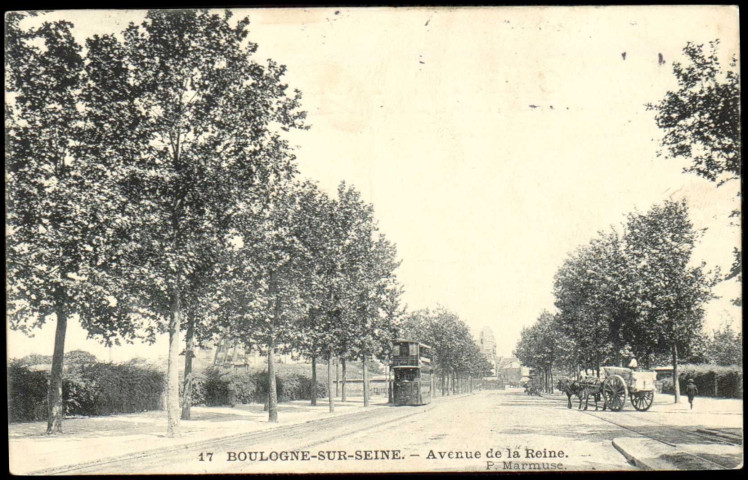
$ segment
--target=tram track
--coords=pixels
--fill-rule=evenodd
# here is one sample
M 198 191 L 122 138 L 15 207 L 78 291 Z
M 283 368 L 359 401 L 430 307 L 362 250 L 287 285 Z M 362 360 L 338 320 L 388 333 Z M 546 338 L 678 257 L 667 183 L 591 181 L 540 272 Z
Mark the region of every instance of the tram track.
M 712 435 L 675 426 L 665 426 L 659 423 L 645 419 L 626 416 L 626 423 L 617 422 L 611 419 L 609 415 L 605 415 L 599 412 L 580 411 L 583 413 L 641 436 L 674 448 L 682 448 L 683 444 L 692 443 L 702 443 L 720 445 L 742 446 L 743 442 L 723 436 Z M 718 457 L 719 462 L 688 450 L 687 454 L 715 467 L 715 469 L 729 469 L 736 468 L 734 464 Z M 674 436 L 674 432 L 677 432 L 676 436 L 682 441 L 678 444 L 667 441 Z
M 364 412 L 359 412 L 284 426 L 258 432 L 239 434 L 156 450 L 135 453 L 126 456 L 110 458 L 84 464 L 72 465 L 32 472 L 31 475 L 48 475 L 118 473 L 126 473 L 130 471 L 146 472 L 159 466 L 166 460 L 172 463 L 178 458 L 183 458 L 185 462 L 195 460 L 197 452 L 211 450 L 215 451 L 250 448 L 280 439 L 295 438 L 304 439 L 315 438 L 312 442 L 301 442 L 292 449 L 301 450 L 357 433 L 363 429 L 375 428 L 426 412 L 434 408 L 434 403 L 420 407 L 402 407 L 383 410 L 379 408 Z
M 742 435 L 738 436 L 731 433 L 717 431 L 712 433 L 705 429 L 698 429 L 694 430 L 673 425 L 667 425 L 644 418 L 645 412 L 610 412 L 578 410 L 577 411 L 633 433 L 637 435 L 673 448 L 677 448 L 684 451 L 688 455 L 716 469 L 732 469 L 737 466 L 731 459 L 716 455 L 696 453 L 686 447 L 690 444 L 703 444 L 736 446 L 743 447 Z

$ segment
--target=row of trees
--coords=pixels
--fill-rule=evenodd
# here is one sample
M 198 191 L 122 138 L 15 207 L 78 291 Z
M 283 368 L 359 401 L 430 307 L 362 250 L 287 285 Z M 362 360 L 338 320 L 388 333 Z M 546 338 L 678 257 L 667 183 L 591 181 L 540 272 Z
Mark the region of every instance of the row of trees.
M 712 297 L 711 289 L 719 280 L 719 274 L 706 271 L 705 265 L 692 265 L 691 256 L 699 234 L 688 219 L 688 209 L 685 202 L 666 201 L 647 212 L 630 214 L 621 233 L 615 230 L 604 232 L 569 256 L 557 272 L 554 281 L 556 316 L 544 312 L 533 327 L 524 331 L 516 352 L 521 361 L 549 371 L 553 365 L 564 365 L 576 372 L 580 368 L 594 370 L 599 376 L 601 364 L 622 364 L 626 357 L 634 357 L 641 366 L 649 366 L 661 360 L 665 354 L 670 356 L 676 375 L 679 358 L 690 354 L 702 329 L 704 306 Z
M 409 314 L 403 319 L 400 332 L 403 337 L 424 343 L 432 347 L 434 374 L 440 378 L 440 384 L 443 396 L 451 390 L 455 394 L 462 381 L 466 380 L 470 383 L 473 378 L 480 378 L 491 375 L 493 366 L 481 352 L 465 323 L 457 315 L 440 306 L 435 309 L 425 309 L 416 311 Z
M 742 363 L 742 334 L 734 332 L 728 325 L 712 333 L 711 338 L 702 331 L 704 306 L 712 297 L 712 287 L 720 281 L 736 279 L 742 283 L 742 252 L 736 247 L 733 252 L 734 261 L 727 275 L 707 272 L 704 264 L 694 266 L 691 256 L 700 234 L 691 224 L 685 202 L 667 201 L 646 213 L 629 215 L 621 234 L 614 229 L 598 236 L 569 256 L 555 276 L 554 292 L 558 314 L 543 312 L 532 327 L 524 329 L 515 353 L 523 362 L 549 373 L 554 365 L 578 372 L 580 368 L 598 370 L 603 363 L 621 364 L 623 357 L 634 357 L 645 366 L 671 361 L 678 379 L 678 360 L 685 357 L 695 361 L 711 361 L 722 365 Z M 707 47 L 689 42 L 683 50 L 686 62 L 672 64 L 679 89 L 667 93 L 660 102 L 646 106 L 656 112 L 655 121 L 663 132 L 661 155 L 686 160 L 685 172 L 694 173 L 720 187 L 742 178 L 742 152 L 740 140 L 740 77 L 734 55 L 726 69 L 719 61 L 719 41 L 712 41 Z M 741 210 L 737 207 L 728 212 L 734 226 L 740 227 Z M 675 381 L 675 401 L 679 402 L 679 383 Z M 736 298 L 731 301 L 740 307 L 743 298 Z
M 540 375 L 539 381 L 546 391 L 553 391 L 553 370 L 561 367 L 572 371 L 578 368 L 570 354 L 573 350 L 572 342 L 568 337 L 560 333 L 562 329 L 557 316 L 544 310 L 539 316 L 535 323 L 528 327 L 523 328 L 520 338 L 513 353 L 520 361 L 522 365 L 528 366 L 534 370 L 536 375 Z
M 289 350 L 312 359 L 312 403 L 316 403 L 316 359 L 326 360 L 331 383 L 333 359 L 341 358 L 345 380 L 345 359 L 363 361 L 364 403 L 368 406 L 367 363 L 372 358 L 386 359 L 404 311 L 400 303 L 402 289 L 395 276 L 398 263 L 395 246 L 379 232 L 372 208 L 353 187 L 341 183 L 333 198 L 315 184 L 298 178 L 294 155 L 283 134 L 291 129 L 306 129 L 298 91 L 290 92 L 283 82 L 285 68 L 272 61 L 260 64 L 252 57 L 258 46 L 248 40 L 249 19 L 232 20 L 230 12 L 220 15 L 204 11 L 149 11 L 141 25 L 130 24 L 123 32 L 93 36 L 79 46 L 69 22 L 35 22 L 34 14 L 10 13 L 6 19 L 6 133 L 8 312 L 10 327 L 28 332 L 55 317 L 56 331 L 50 379 L 48 434 L 63 431 L 62 377 L 67 319 L 77 317 L 90 336 L 110 345 L 126 341 L 154 341 L 158 334 L 168 334 L 169 343 L 166 369 L 167 435 L 178 436 L 180 419 L 190 419 L 193 349 L 221 337 L 264 352 L 268 362 L 269 421 L 277 421 L 274 353 Z M 428 330 L 438 337 L 437 361 L 443 376 L 479 375 L 487 368 L 464 324 L 440 309 L 438 316 L 452 323 Z M 334 410 L 334 395 L 328 395 L 330 411 Z M 184 353 L 184 377 L 178 374 Z
M 210 325 L 249 348 L 256 347 L 267 355 L 270 383 L 269 414 L 271 422 L 277 419 L 274 379 L 274 352 L 279 351 L 294 351 L 312 359 L 313 388 L 316 384 L 316 359 L 324 358 L 328 366 L 328 391 L 332 391 L 332 366 L 336 358 L 362 361 L 364 377 L 364 405 L 368 406 L 367 362 L 373 357 L 382 358 L 388 350 L 402 309 L 399 304 L 401 290 L 394 273 L 399 264 L 394 245 L 378 232 L 371 205 L 366 204 L 354 188 L 340 184 L 337 198 L 331 199 L 310 182 L 289 184 L 271 199 L 260 213 L 249 212 L 241 216 L 225 261 L 219 264 L 210 287 L 197 304 Z M 188 344 L 195 337 L 189 323 L 187 333 Z M 330 410 L 334 411 L 334 396 L 328 395 Z M 316 390 L 312 389 L 312 403 L 316 403 Z M 190 408 L 186 398 L 183 408 Z
M 560 315 L 543 311 L 533 325 L 524 329 L 514 352 L 517 357 L 521 359 L 522 363 L 531 367 L 540 375 L 540 382 L 546 390 L 552 392 L 555 372 L 561 371 L 573 375 L 580 375 L 585 367 L 588 373 L 597 374 L 597 354 L 594 362 L 579 363 L 578 348 L 573 340 L 564 333 L 564 326 L 560 320 Z M 682 358 L 684 363 L 716 365 L 723 367 L 741 366 L 743 359 L 743 340 L 742 333 L 735 330 L 727 323 L 710 332 L 702 331 L 695 335 Z M 629 343 L 625 343 L 623 349 L 615 351 L 610 343 L 607 350 L 600 355 L 602 364 L 626 365 L 626 359 L 635 358 L 632 347 Z M 647 366 L 666 365 L 671 362 L 670 353 L 663 351 L 650 357 L 647 361 Z M 592 358 L 588 351 L 586 359 Z
M 26 14 L 10 13 L 6 20 L 6 176 L 8 182 L 7 247 L 9 319 L 12 328 L 28 331 L 56 317 L 56 330 L 49 395 L 48 433 L 61 432 L 63 354 L 68 319 L 75 315 L 89 334 L 109 344 L 140 339 L 153 342 L 157 334 L 168 333 L 167 396 L 168 436 L 180 433 L 179 361 L 182 336 L 186 337 L 185 398 L 189 398 L 192 348 L 220 333 L 266 351 L 270 377 L 273 382 L 273 352 L 278 348 L 294 349 L 312 357 L 369 358 L 381 354 L 395 327 L 401 289 L 393 274 L 398 265 L 395 247 L 378 232 L 371 205 L 366 204 L 354 188 L 341 184 L 336 198 L 330 198 L 314 184 L 297 179 L 294 155 L 282 133 L 305 127 L 299 92 L 289 92 L 282 79 L 285 68 L 272 61 L 262 64 L 252 58 L 257 46 L 247 39 L 249 20 L 232 21 L 230 12 L 186 11 L 150 11 L 140 25 L 131 24 L 122 32 L 90 37 L 82 47 L 74 40 L 72 24 L 62 21 L 38 25 Z M 275 388 L 270 387 L 270 420 L 277 419 Z M 182 416 L 189 419 L 189 401 L 184 401 Z

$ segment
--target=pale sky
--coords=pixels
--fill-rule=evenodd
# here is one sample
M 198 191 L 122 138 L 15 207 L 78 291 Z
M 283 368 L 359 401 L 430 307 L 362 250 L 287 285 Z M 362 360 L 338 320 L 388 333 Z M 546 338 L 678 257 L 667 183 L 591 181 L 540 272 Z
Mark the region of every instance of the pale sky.
M 694 259 L 728 271 L 734 246 L 739 246 L 740 233 L 726 217 L 734 205 L 737 184 L 716 189 L 714 184 L 682 172 L 680 161 L 656 157 L 661 134 L 645 106 L 676 86 L 671 67 L 688 40 L 702 44 L 719 37 L 725 60 L 738 51 L 738 11 L 735 7 L 631 7 L 399 8 L 395 9 L 331 8 L 235 11 L 235 17 L 251 16 L 250 39 L 259 45 L 256 60 L 271 58 L 288 67 L 286 79 L 291 87 L 301 89 L 310 130 L 291 133 L 301 173 L 333 194 L 340 179 L 356 186 L 374 207 L 381 229 L 397 246 L 402 265 L 398 272 L 410 310 L 441 304 L 458 314 L 476 335 L 487 325 L 495 332 L 498 355 L 510 355 L 523 327 L 531 325 L 543 309 L 553 310 L 553 275 L 569 253 L 611 225 L 620 226 L 627 213 L 670 199 L 687 198 L 695 226 L 708 229 Z M 140 21 L 143 11 L 52 12 L 45 17 L 71 19 L 80 42 L 93 33 L 119 32 L 130 21 Z M 70 325 L 66 350 L 85 349 L 105 359 L 166 356 L 167 346 L 163 338 L 154 347 L 130 346 L 108 350 L 87 340 L 78 325 Z M 724 297 L 709 304 L 705 323 L 710 330 L 730 321 L 739 330 L 741 310 L 727 301 L 741 293 L 739 283 L 720 284 L 716 292 Z M 8 350 L 10 358 L 32 353 L 52 354 L 53 321 L 32 339 L 9 331 Z

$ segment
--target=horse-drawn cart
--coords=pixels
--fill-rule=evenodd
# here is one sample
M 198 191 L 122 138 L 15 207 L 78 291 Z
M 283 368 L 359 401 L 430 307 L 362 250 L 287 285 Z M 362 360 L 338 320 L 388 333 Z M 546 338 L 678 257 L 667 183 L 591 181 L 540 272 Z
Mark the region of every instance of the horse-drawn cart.
M 639 411 L 647 411 L 651 406 L 654 400 L 656 372 L 636 371 L 628 368 L 614 367 L 603 367 L 605 378 L 602 383 L 601 391 L 606 407 L 613 411 L 622 411 L 628 396 L 633 407 Z

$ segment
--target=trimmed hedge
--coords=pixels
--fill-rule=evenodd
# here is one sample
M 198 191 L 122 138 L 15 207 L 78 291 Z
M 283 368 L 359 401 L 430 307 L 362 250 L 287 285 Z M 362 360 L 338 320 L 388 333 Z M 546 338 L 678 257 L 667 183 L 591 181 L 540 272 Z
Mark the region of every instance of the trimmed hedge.
M 148 365 L 91 362 L 69 365 L 63 375 L 63 396 L 65 415 L 96 416 L 138 412 L 161 409 L 165 383 L 164 373 Z M 266 402 L 268 381 L 267 372 L 249 372 L 229 373 L 211 367 L 202 374 L 194 375 L 191 404 L 213 406 Z M 46 420 L 49 372 L 31 369 L 21 361 L 11 361 L 8 367 L 8 403 L 9 423 Z M 311 398 L 311 378 L 299 373 L 287 373 L 276 376 L 278 398 L 281 402 Z M 326 384 L 317 382 L 318 399 L 327 396 Z
M 202 375 L 196 375 L 193 381 L 192 405 L 196 406 L 201 405 L 213 406 L 254 403 L 264 403 L 267 397 L 268 375 L 266 371 L 258 372 L 226 372 L 210 366 Z M 311 398 L 311 378 L 298 373 L 276 374 L 276 385 L 279 402 L 298 400 L 306 400 Z M 327 396 L 326 385 L 318 382 L 317 387 L 318 398 L 323 398 Z
M 730 398 L 743 398 L 743 389 L 742 385 L 743 379 L 743 372 L 741 366 L 723 366 L 707 364 L 692 365 L 686 364 L 679 366 L 679 381 L 681 394 L 685 392 L 685 388 L 689 379 L 693 379 L 698 389 L 699 396 Z M 672 377 L 661 380 L 663 393 L 674 393 L 673 382 Z
M 8 418 L 10 423 L 41 420 L 46 418 L 47 412 L 48 373 L 31 370 L 20 362 L 14 361 L 8 365 Z
M 164 386 L 164 374 L 154 368 L 129 364 L 119 364 L 94 362 L 72 366 L 63 373 L 63 401 L 66 415 L 76 415 L 89 416 L 119 414 L 161 409 L 161 397 Z M 47 395 L 49 380 L 49 372 L 31 370 L 19 362 L 11 362 L 8 369 L 8 382 L 9 422 L 18 422 L 45 420 L 47 416 Z

